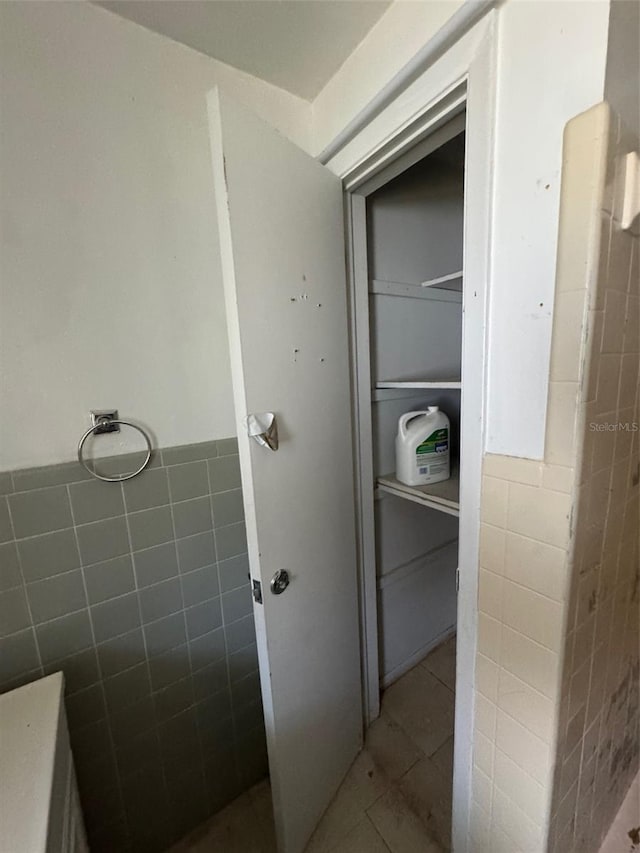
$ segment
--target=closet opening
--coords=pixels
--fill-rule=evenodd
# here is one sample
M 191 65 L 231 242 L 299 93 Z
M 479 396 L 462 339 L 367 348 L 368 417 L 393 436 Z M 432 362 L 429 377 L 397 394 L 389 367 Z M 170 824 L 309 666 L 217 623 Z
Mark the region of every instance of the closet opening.
M 353 301 L 358 402 L 361 558 L 363 563 L 364 656 L 366 724 L 374 721 L 379 712 L 408 737 L 420 758 L 398 784 L 436 842 L 445 850 L 451 849 L 451 828 L 455 703 L 461 451 L 461 420 L 464 415 L 462 355 L 463 331 L 465 156 L 465 115 L 459 114 L 425 141 L 357 191 L 361 198 L 352 206 Z M 408 421 L 420 443 L 405 449 L 405 465 L 398 465 L 396 442 L 401 416 L 427 412 Z M 436 476 L 449 452 L 449 478 L 417 485 L 412 481 Z M 449 424 L 445 442 L 441 422 L 432 427 L 435 408 L 447 416 Z

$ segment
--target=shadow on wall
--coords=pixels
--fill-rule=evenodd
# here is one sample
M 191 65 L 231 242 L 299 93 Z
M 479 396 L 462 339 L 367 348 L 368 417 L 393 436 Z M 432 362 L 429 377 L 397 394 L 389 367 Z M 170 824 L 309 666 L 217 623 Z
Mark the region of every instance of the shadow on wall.
M 123 484 L 99 483 L 76 463 L 0 474 L 0 689 L 4 691 L 54 671 L 64 671 L 70 736 L 91 851 L 161 851 L 268 773 L 236 440 L 231 439 L 159 450 L 146 472 Z M 101 463 L 121 471 L 121 459 Z

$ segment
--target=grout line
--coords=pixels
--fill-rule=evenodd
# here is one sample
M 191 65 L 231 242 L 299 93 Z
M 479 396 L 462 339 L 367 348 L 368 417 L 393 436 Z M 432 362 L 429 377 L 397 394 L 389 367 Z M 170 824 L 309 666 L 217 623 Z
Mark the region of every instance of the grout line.
M 155 449 L 153 457 L 161 462 L 147 469 L 149 470 L 164 469 L 194 462 L 206 462 L 217 459 L 225 459 L 239 455 L 237 449 L 229 453 L 219 454 L 218 449 L 218 443 L 236 438 L 236 435 L 228 437 L 190 444 L 170 446 Z M 62 482 L 31 486 L 27 488 L 16 488 L 16 476 L 31 471 L 61 468 L 65 466 L 79 466 L 77 459 L 48 464 L 23 467 L 0 472 L 10 478 L 12 491 L 7 494 L 21 494 L 33 491 L 63 486 L 70 486 L 92 482 L 91 474 L 83 474 L 78 470 L 79 479 L 62 480 Z M 216 456 L 207 454 L 196 459 L 174 462 L 168 462 L 164 460 L 164 453 L 179 448 L 197 446 L 203 444 L 215 444 Z M 96 458 L 94 461 L 114 460 L 123 456 L 136 455 L 128 452 L 128 453 Z
M 152 589 L 167 583 L 180 579 L 180 574 L 170 577 L 142 587 L 129 590 L 123 593 L 93 604 L 89 603 L 79 608 L 64 613 L 53 618 L 39 621 L 33 620 L 31 624 L 10 633 L 1 636 L 9 638 L 28 629 L 57 622 L 69 616 L 109 604 L 148 589 Z M 100 645 L 144 627 L 148 625 L 152 625 L 177 613 L 189 610 L 206 603 L 217 599 L 229 593 L 248 587 L 247 583 L 193 604 L 185 606 L 152 620 L 142 621 L 142 616 L 138 628 L 130 629 L 119 634 L 114 635 L 107 640 L 102 640 L 95 643 L 96 648 Z M 39 583 L 46 582 L 51 579 L 83 571 L 81 566 L 66 572 L 36 581 L 27 583 L 26 587 Z M 252 613 L 248 613 L 228 623 L 223 622 L 219 627 L 224 627 L 228 625 L 232 625 L 249 617 Z M 184 576 L 200 571 L 205 568 L 214 568 L 214 563 L 188 572 Z M 0 593 L 0 597 L 5 593 L 21 588 L 19 584 Z M 91 647 L 86 647 L 71 654 L 76 654 Z M 218 628 L 204 633 L 210 633 Z
M 74 524 L 74 536 L 81 565 L 80 569 L 85 597 L 87 615 L 89 622 L 94 652 L 99 678 L 99 684 L 105 711 L 105 718 L 109 735 L 109 741 L 111 752 L 116 768 L 116 778 L 120 809 L 128 830 L 128 822 L 124 802 L 124 793 L 119 769 L 117 761 L 117 753 L 110 721 L 110 715 L 104 683 L 105 679 L 98 650 L 92 612 L 90 606 L 87 585 L 81 558 L 77 529 L 75 525 L 75 515 L 71 498 L 70 487 L 67 483 L 66 489 L 72 520 Z M 121 490 L 123 484 L 118 484 Z
M 225 653 L 227 682 L 227 689 L 229 697 L 233 735 L 233 756 L 236 781 L 241 782 L 241 773 L 236 745 L 238 740 L 238 734 L 236 716 L 237 709 L 235 707 L 233 696 L 230 667 L 230 653 L 226 627 L 226 623 L 222 601 L 222 588 L 220 572 L 220 561 L 218 557 L 218 545 L 215 527 L 215 520 L 213 511 L 211 466 L 207 461 L 207 475 L 209 490 L 210 511 L 212 516 L 213 531 L 214 551 L 216 558 L 216 568 L 218 579 L 218 587 L 220 591 L 221 612 Z
M 163 786 L 163 792 L 167 803 L 169 802 L 168 789 L 164 762 L 162 758 L 162 749 L 158 732 L 158 725 L 151 673 L 150 660 L 140 598 L 140 592 L 131 535 L 126 495 L 123 484 L 119 483 L 122 490 L 123 504 L 125 508 L 125 519 L 134 583 L 134 591 L 136 596 L 138 608 L 138 614 L 145 658 L 144 664 L 149 687 L 153 719 L 152 728 L 146 730 L 153 732 L 160 762 Z M 112 740 L 115 745 L 115 740 L 111 726 L 111 717 L 108 709 L 108 724 Z M 122 785 L 122 776 L 116 759 L 117 774 L 120 785 Z M 129 833 L 131 833 L 131 829 L 125 808 L 125 824 Z M 160 460 L 162 465 L 162 456 Z
M 193 682 L 193 664 L 191 642 L 184 599 L 180 556 L 178 550 L 171 479 L 167 472 L 167 481 L 172 527 L 174 535 L 174 544 L 176 563 L 179 575 L 179 589 L 186 643 L 188 661 L 190 689 L 191 707 L 196 708 L 195 693 Z M 199 765 L 198 770 L 202 786 L 203 795 L 208 799 L 208 789 L 203 757 L 204 747 L 198 715 L 196 710 L 195 715 L 195 723 L 197 739 L 199 747 Z M 162 761 L 162 769 L 168 796 L 168 787 L 164 761 Z M 211 525 L 213 529 L 213 520 L 211 510 L 210 496 L 207 495 Z M 207 483 L 209 486 L 208 462 L 204 462 L 207 475 Z M 214 558 L 216 557 L 214 543 Z M 220 609 L 223 606 L 220 600 Z
M 40 675 L 44 675 L 44 666 L 37 636 L 32 612 L 25 579 L 20 552 L 14 540 L 15 549 L 21 581 L 21 584 L 30 621 L 30 625 L 20 629 L 20 631 L 31 630 L 33 640 L 37 658 Z M 7 511 L 11 528 L 11 532 L 15 535 L 15 531 L 10 503 L 6 497 Z M 3 635 L 2 639 L 12 636 L 17 632 L 11 632 L 13 634 Z M 11 589 L 20 588 L 17 586 Z
M 179 504 L 206 498 L 208 495 L 201 495 L 194 498 L 174 502 L 170 501 L 162 504 L 137 510 L 129 511 L 125 509 L 125 512 L 109 516 L 91 521 L 74 524 L 49 530 L 39 533 L 21 537 L 16 536 L 11 540 L 6 541 L 23 542 L 42 538 L 51 534 L 64 532 L 71 530 L 81 529 L 140 514 L 164 508 L 168 506 L 170 507 L 174 504 Z M 244 524 L 246 520 L 242 519 L 225 525 L 220 526 L 216 529 L 222 529 L 239 524 Z M 176 542 L 191 538 L 197 535 L 203 535 L 200 533 L 196 533 L 181 537 L 174 537 Z M 221 494 L 227 494 L 230 492 L 242 491 L 238 488 L 216 493 L 216 495 Z M 149 549 L 157 546 L 148 546 L 147 548 L 139 549 L 130 549 L 131 553 Z M 84 565 L 93 565 L 97 563 L 105 562 L 108 560 L 98 560 Z
M 537 590 L 527 586 L 519 581 L 513 579 L 504 573 L 495 572 L 494 570 L 480 566 L 480 569 L 506 581 L 511 584 L 532 594 L 546 601 L 562 607 L 566 603 L 566 599 L 557 599 L 540 592 Z

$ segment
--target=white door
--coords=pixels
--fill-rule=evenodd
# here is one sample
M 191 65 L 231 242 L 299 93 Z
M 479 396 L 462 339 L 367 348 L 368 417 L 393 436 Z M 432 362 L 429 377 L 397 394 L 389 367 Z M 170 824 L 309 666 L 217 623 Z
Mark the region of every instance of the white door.
M 254 605 L 271 779 L 279 844 L 282 853 L 300 853 L 362 744 L 362 723 L 347 316 L 342 187 L 334 175 L 254 115 L 216 91 L 210 98 L 211 140 L 236 412 L 252 579 L 261 582 L 263 603 Z M 279 434 L 279 449 L 275 452 L 249 438 L 244 421 L 248 414 L 275 412 Z M 290 584 L 281 595 L 270 592 L 270 579 L 281 568 L 289 572 Z

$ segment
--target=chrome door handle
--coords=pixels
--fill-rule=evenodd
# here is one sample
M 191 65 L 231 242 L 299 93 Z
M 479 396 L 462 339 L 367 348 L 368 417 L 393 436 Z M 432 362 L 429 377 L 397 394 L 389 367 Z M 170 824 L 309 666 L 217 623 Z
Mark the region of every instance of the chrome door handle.
M 270 585 L 271 592 L 275 595 L 278 595 L 284 592 L 288 586 L 290 582 L 289 574 L 286 570 L 282 569 L 275 572 L 271 580 Z
M 277 451 L 279 446 L 278 431 L 276 415 L 271 412 L 265 412 L 263 413 L 249 414 L 245 419 L 248 435 L 261 445 L 273 451 Z

